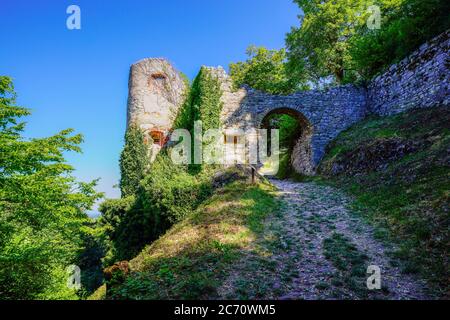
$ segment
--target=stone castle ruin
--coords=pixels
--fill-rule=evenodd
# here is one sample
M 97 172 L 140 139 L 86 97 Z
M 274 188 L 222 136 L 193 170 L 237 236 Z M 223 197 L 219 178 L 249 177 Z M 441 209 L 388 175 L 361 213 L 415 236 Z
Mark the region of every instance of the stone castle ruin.
M 184 100 L 184 94 L 186 89 L 186 85 L 179 73 L 166 59 L 144 59 L 132 65 L 129 78 L 129 92 L 127 116 L 127 126 L 135 126 L 139 128 L 144 132 L 145 142 L 151 145 L 153 150 L 152 155 L 155 156 L 160 149 L 166 142 L 173 125 L 176 116 Z
M 450 32 L 446 32 L 421 46 L 418 50 L 377 77 L 365 87 L 346 85 L 323 90 L 304 91 L 288 95 L 271 95 L 245 86 L 237 90 L 233 89 L 231 80 L 222 67 L 207 69 L 221 82 L 223 107 L 221 117 L 224 129 L 268 128 L 267 119 L 274 114 L 288 114 L 297 119 L 301 127 L 291 158 L 292 165 L 296 171 L 303 174 L 312 175 L 323 156 L 327 145 L 342 131 L 370 114 L 385 116 L 401 112 L 418 107 L 429 107 L 450 104 Z M 159 150 L 164 144 L 172 127 L 177 113 L 183 102 L 186 85 L 178 71 L 165 59 L 144 59 L 133 65 L 130 72 L 128 110 L 128 126 L 134 125 L 142 129 L 155 150 Z

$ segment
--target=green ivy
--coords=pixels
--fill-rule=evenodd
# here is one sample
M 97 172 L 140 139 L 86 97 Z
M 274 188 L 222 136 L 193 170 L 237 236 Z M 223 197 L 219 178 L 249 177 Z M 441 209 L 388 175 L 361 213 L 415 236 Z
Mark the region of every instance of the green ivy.
M 123 198 L 134 194 L 137 192 L 140 182 L 144 176 L 148 163 L 148 149 L 144 142 L 144 136 L 142 131 L 138 128 L 134 127 L 130 127 L 127 131 L 125 137 L 125 146 L 120 157 L 120 166 L 121 174 L 120 187 Z
M 207 131 L 209 129 L 218 128 L 221 126 L 220 115 L 223 105 L 221 101 L 222 92 L 218 78 L 212 74 L 208 68 L 202 67 L 199 73 L 193 83 L 191 93 L 191 103 L 194 114 L 193 119 L 195 121 L 200 120 L 203 124 L 203 131 Z

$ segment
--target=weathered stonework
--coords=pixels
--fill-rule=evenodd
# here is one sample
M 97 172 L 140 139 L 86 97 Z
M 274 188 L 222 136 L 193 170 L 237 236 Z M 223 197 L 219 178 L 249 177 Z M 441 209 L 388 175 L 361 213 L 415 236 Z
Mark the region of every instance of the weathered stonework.
M 131 66 L 129 81 L 129 92 L 127 118 L 127 126 L 135 126 L 143 130 L 145 135 L 146 141 L 151 141 L 155 143 L 151 147 L 152 151 L 158 151 L 172 128 L 174 121 L 179 109 L 184 101 L 184 97 L 186 89 L 186 85 L 179 72 L 165 59 L 155 58 L 157 59 L 144 59 Z M 157 152 L 150 153 L 155 156 Z
M 247 86 L 234 90 L 231 80 L 222 67 L 208 69 L 221 83 L 223 107 L 221 117 L 224 129 L 238 129 L 261 128 L 265 126 L 265 120 L 271 115 L 277 113 L 289 114 L 298 119 L 302 129 L 292 155 L 292 166 L 300 173 L 311 175 L 324 155 L 326 146 L 342 131 L 371 113 L 381 115 L 388 115 L 405 111 L 414 107 L 429 107 L 440 104 L 446 106 L 450 105 L 449 79 L 450 75 L 449 70 L 450 65 L 449 54 L 450 49 L 449 32 L 447 32 L 420 47 L 417 51 L 376 78 L 366 88 L 349 85 L 337 87 L 326 90 L 316 90 L 299 92 L 291 95 L 271 95 L 251 88 Z M 168 62 L 162 59 L 145 59 L 132 66 L 130 76 L 130 95 L 128 105 L 128 124 L 136 124 L 146 131 L 157 130 L 168 132 L 172 127 L 174 118 L 182 102 L 185 89 L 185 85 L 178 73 Z
M 266 117 L 275 113 L 288 113 L 297 118 L 301 124 L 304 132 L 300 140 L 310 139 L 312 151 L 296 148 L 298 153 L 310 154 L 311 158 L 307 160 L 315 167 L 323 156 L 327 144 L 336 137 L 338 133 L 365 117 L 366 113 L 366 100 L 364 90 L 353 86 L 345 86 L 322 91 L 305 91 L 286 96 L 272 95 L 246 87 L 239 90 L 235 96 L 228 94 L 223 94 L 224 104 L 222 117 L 225 127 L 239 127 L 244 129 L 252 127 L 261 128 Z M 234 102 L 239 100 L 239 104 Z
M 393 65 L 384 73 L 373 80 L 368 87 L 368 108 L 370 112 L 380 115 L 389 115 L 405 111 L 412 108 L 419 107 L 430 107 L 438 104 L 445 105 L 450 105 L 450 31 L 448 31 L 424 44 L 416 51 L 406 58 L 398 63 Z

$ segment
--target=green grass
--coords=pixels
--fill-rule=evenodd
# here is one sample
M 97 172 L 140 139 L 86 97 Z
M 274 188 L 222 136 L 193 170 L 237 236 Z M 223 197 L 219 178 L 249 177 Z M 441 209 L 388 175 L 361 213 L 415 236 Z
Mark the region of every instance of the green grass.
M 375 232 L 378 239 L 398 244 L 398 249 L 393 256 L 402 260 L 404 272 L 420 272 L 435 287 L 439 294 L 444 295 L 448 288 L 449 216 L 450 174 L 450 137 L 449 133 L 450 115 L 449 108 L 442 107 L 429 109 L 416 110 L 385 118 L 370 118 L 342 133 L 331 145 L 319 169 L 323 180 L 343 188 L 355 196 L 355 209 L 378 227 Z M 406 145 L 415 145 L 414 149 L 402 156 L 381 158 L 382 166 L 374 168 L 370 152 L 387 139 L 397 139 Z M 337 164 L 342 165 L 347 169 L 334 175 L 332 168 Z M 355 160 L 362 158 L 366 161 L 359 161 L 357 170 L 354 170 Z
M 209 299 L 218 297 L 218 290 L 224 280 L 228 278 L 234 267 L 247 253 L 256 257 L 250 261 L 248 267 L 255 271 L 262 266 L 273 273 L 274 264 L 264 256 L 264 251 L 259 253 L 257 243 L 263 241 L 261 237 L 264 230 L 264 221 L 275 212 L 279 205 L 272 192 L 272 187 L 266 184 L 252 185 L 244 183 L 232 183 L 219 191 L 202 205 L 191 215 L 175 225 L 161 238 L 144 249 L 137 257 L 130 261 L 131 272 L 124 283 L 108 288 L 107 299 Z M 267 290 L 265 281 L 246 283 L 249 279 L 240 278 L 241 284 L 237 285 L 230 298 L 241 298 L 259 296 Z

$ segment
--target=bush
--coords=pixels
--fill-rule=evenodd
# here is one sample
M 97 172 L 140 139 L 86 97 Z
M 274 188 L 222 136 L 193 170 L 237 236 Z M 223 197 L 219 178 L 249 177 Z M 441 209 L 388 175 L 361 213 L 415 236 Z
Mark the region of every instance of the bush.
M 151 168 L 152 172 L 143 180 L 142 185 L 143 188 L 141 196 L 143 201 L 143 207 L 146 212 L 150 212 L 154 217 L 155 224 L 156 229 L 165 229 L 166 225 L 174 223 L 180 220 L 195 209 L 201 201 L 207 197 L 210 193 L 210 188 L 208 182 L 202 181 L 202 177 L 197 177 L 189 174 L 185 167 L 174 165 L 169 157 L 165 154 L 160 154 Z
M 100 205 L 99 210 L 102 214 L 99 223 L 104 227 L 110 241 L 108 251 L 106 255 L 103 259 L 103 266 L 108 266 L 119 260 L 125 260 L 131 257 L 140 250 L 143 243 L 154 239 L 153 234 L 149 231 L 148 222 L 135 196 L 131 196 L 121 199 L 113 199 L 107 200 Z

